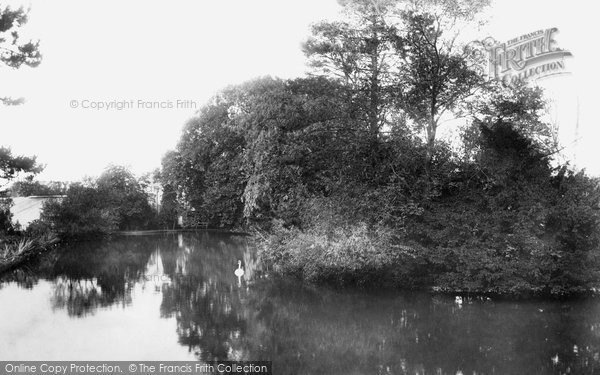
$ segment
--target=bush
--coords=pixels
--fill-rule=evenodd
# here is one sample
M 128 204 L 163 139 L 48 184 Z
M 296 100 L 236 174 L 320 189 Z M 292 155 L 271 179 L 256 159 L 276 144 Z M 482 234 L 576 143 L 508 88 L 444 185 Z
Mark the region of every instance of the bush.
M 97 189 L 76 184 L 71 186 L 67 192 L 67 196 L 61 201 L 51 201 L 46 203 L 42 212 L 41 219 L 56 232 L 64 237 L 91 236 L 103 235 L 118 230 L 118 212 L 113 208 L 111 208 L 106 199 Z
M 600 192 L 597 180 L 587 177 L 583 172 L 575 173 L 567 167 L 553 168 L 539 147 L 510 124 L 500 122 L 481 127 L 477 164 L 469 162 L 462 164 L 452 180 L 452 184 L 438 197 L 429 202 L 420 219 L 410 221 L 407 238 L 417 241 L 426 249 L 424 256 L 430 264 L 430 273 L 434 276 L 433 285 L 441 290 L 509 294 L 541 294 L 562 295 L 588 292 L 597 286 L 599 264 L 598 260 L 600 217 Z
M 40 237 L 53 232 L 52 229 L 48 223 L 39 219 L 33 221 L 29 223 L 23 234 L 27 237 L 31 238 Z
M 41 220 L 53 230 L 63 236 L 70 237 L 96 236 L 110 233 L 120 230 L 140 230 L 158 227 L 157 213 L 149 206 L 148 198 L 139 183 L 131 173 L 124 167 L 110 166 L 97 181 L 90 182 L 86 185 L 80 184 L 72 184 L 66 192 L 66 197 L 61 201 L 51 201 L 46 204 L 42 213 Z
M 280 222 L 276 222 L 273 226 L 271 234 L 263 237 L 259 244 L 259 256 L 264 265 L 279 274 L 288 274 L 312 283 L 331 283 L 339 285 L 373 286 L 384 284 L 397 285 L 408 280 L 407 272 L 415 266 L 415 251 L 407 246 L 400 246 L 394 243 L 392 232 L 381 228 L 370 229 L 363 223 L 336 229 L 330 232 L 324 229 L 314 228 L 303 231 L 296 229 L 285 229 Z M 402 285 L 410 287 L 414 285 Z

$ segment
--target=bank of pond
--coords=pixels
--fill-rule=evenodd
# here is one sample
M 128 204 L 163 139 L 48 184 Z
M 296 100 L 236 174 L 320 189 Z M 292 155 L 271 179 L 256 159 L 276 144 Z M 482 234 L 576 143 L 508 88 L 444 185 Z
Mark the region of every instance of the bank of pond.
M 441 267 L 430 259 L 432 251 L 407 245 L 391 246 L 382 242 L 381 237 L 375 238 L 367 236 L 365 227 L 348 231 L 339 231 L 336 236 L 320 236 L 310 232 L 276 230 L 267 234 L 258 231 L 226 230 L 217 229 L 207 230 L 166 230 L 122 231 L 108 235 L 60 238 L 56 234 L 47 233 L 33 237 L 19 236 L 4 240 L 0 248 L 0 275 L 24 265 L 47 252 L 62 248 L 66 249 L 96 243 L 110 243 L 131 237 L 155 237 L 213 235 L 245 238 L 255 255 L 255 264 L 260 273 L 282 280 L 294 280 L 310 286 L 334 288 L 341 290 L 360 290 L 366 293 L 381 289 L 389 291 L 413 291 L 452 295 L 513 300 L 553 298 L 558 299 L 589 297 L 597 295 L 600 289 L 596 280 L 588 280 L 587 284 L 557 286 L 544 283 L 539 271 L 531 272 L 510 259 L 505 263 L 486 264 L 482 269 L 493 282 L 485 280 L 471 270 L 452 270 L 456 273 L 463 271 L 463 275 L 456 276 Z M 473 257 L 481 256 L 475 248 Z M 453 263 L 447 255 L 443 260 Z
M 50 250 L 60 242 L 60 239 L 56 236 L 52 234 L 45 235 L 33 238 L 19 237 L 6 238 L 0 241 L 0 275 L 5 272 L 7 272 L 37 257 Z

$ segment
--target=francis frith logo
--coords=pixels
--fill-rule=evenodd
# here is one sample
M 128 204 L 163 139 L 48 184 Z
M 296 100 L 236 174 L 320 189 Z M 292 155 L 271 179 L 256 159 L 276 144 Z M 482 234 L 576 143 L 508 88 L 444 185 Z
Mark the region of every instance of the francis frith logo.
M 497 42 L 491 38 L 485 39 L 484 44 L 489 55 L 489 78 L 500 80 L 507 85 L 511 85 L 520 81 L 533 80 L 552 75 L 567 73 L 565 65 L 565 58 L 572 56 L 571 52 L 558 47 L 555 37 L 558 32 L 556 27 L 543 30 L 539 30 L 510 40 L 504 43 Z

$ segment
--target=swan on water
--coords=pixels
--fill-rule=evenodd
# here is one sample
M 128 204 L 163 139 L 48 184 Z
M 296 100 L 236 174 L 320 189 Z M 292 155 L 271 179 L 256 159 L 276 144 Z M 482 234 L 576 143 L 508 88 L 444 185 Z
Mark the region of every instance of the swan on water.
M 241 260 L 238 260 L 238 267 L 234 272 L 237 277 L 240 277 L 244 275 L 244 269 L 243 269 L 241 264 L 242 264 Z

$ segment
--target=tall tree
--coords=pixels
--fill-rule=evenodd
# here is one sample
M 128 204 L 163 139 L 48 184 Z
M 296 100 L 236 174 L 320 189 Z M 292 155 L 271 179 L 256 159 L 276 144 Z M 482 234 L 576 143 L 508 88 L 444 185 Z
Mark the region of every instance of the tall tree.
M 234 110 L 233 103 L 226 93 L 221 93 L 200 110 L 198 116 L 188 121 L 176 150 L 166 154 L 162 162 L 162 172 L 163 186 L 169 184 L 176 192 L 184 210 L 197 212 L 203 221 L 208 221 L 211 226 L 234 226 L 239 224 L 243 205 L 241 199 L 243 188 L 243 170 L 242 166 L 244 139 L 243 134 L 228 123 L 230 113 Z
M 466 21 L 472 22 L 475 15 L 488 4 L 489 0 L 479 0 L 468 3 L 457 0 L 345 0 L 340 2 L 344 10 L 344 21 L 322 22 L 313 26 L 313 36 L 304 44 L 304 51 L 316 73 L 334 77 L 344 82 L 349 91 L 348 98 L 352 105 L 356 117 L 366 123 L 370 135 L 375 139 L 383 127 L 399 119 L 398 112 L 408 115 L 418 129 L 424 131 L 428 148 L 432 150 L 441 118 L 483 83 L 482 75 L 475 69 L 478 65 L 472 45 L 468 48 L 459 42 L 460 30 Z
M 386 18 L 391 15 L 395 1 L 377 1 L 355 0 L 343 2 L 345 18 L 343 21 L 316 23 L 312 29 L 312 35 L 304 45 L 303 49 L 316 73 L 336 78 L 342 81 L 348 90 L 347 99 L 354 109 L 352 115 L 365 123 L 370 137 L 376 139 L 385 123 L 390 104 L 390 89 L 398 59 L 391 53 L 393 40 L 392 31 Z
M 397 93 L 399 106 L 415 123 L 417 127 L 425 131 L 427 148 L 432 154 L 440 121 L 443 115 L 457 108 L 460 103 L 485 84 L 483 76 L 476 68 L 480 62 L 471 60 L 474 55 L 471 49 L 458 45 L 457 41 L 458 35 L 452 30 L 454 19 L 449 20 L 439 14 L 410 11 L 401 12 L 405 27 L 404 33 L 396 38 L 395 49 L 403 62 L 400 68 Z
M 340 85 L 322 78 L 301 79 L 286 81 L 269 78 L 262 78 L 229 88 L 221 93 L 200 111 L 198 116 L 188 122 L 176 151 L 168 153 L 163 160 L 163 178 L 178 194 L 186 208 L 201 212 L 212 225 L 230 226 L 240 224 L 243 217 L 269 221 L 277 212 L 287 211 L 283 208 L 288 203 L 288 216 L 294 216 L 294 206 L 306 189 L 317 189 L 323 179 L 336 180 L 332 175 L 341 173 L 347 165 L 343 163 L 344 157 L 365 137 L 346 128 L 348 118 L 347 107 L 342 99 L 343 91 Z

